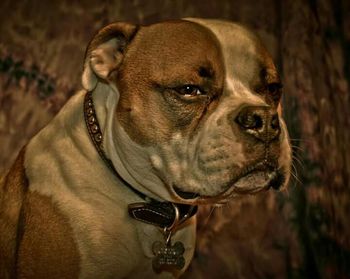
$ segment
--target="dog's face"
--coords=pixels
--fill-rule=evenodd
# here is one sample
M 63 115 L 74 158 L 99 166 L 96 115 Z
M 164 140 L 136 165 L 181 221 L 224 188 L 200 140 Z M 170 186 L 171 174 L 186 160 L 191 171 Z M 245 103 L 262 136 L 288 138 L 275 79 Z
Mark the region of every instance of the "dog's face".
M 243 27 L 232 23 L 219 21 L 194 19 L 186 21 L 175 21 L 155 24 L 138 29 L 128 25 L 121 28 L 119 37 L 115 35 L 118 31 L 101 33 L 99 39 L 91 45 L 88 54 L 90 66 L 95 75 L 107 82 L 116 85 L 120 94 L 115 114 L 119 128 L 127 135 L 129 143 L 119 138 L 119 145 L 124 145 L 125 150 L 131 149 L 127 145 L 131 144 L 141 150 L 148 163 L 147 170 L 159 178 L 165 189 L 175 201 L 191 203 L 219 202 L 237 194 L 255 193 L 271 188 L 279 188 L 288 182 L 290 169 L 290 149 L 286 127 L 282 119 L 280 107 L 281 93 L 281 86 L 278 74 L 270 56 L 257 38 Z M 134 153 L 124 152 L 123 158 L 126 162 L 134 160 Z

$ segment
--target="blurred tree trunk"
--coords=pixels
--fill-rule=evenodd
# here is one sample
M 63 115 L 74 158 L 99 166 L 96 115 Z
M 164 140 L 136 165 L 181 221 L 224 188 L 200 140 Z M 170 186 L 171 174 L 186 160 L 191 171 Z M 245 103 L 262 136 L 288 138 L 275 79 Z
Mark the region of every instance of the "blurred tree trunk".
M 303 249 L 303 269 L 307 278 L 348 278 L 350 274 L 350 268 L 348 264 L 350 260 L 350 225 L 348 218 L 350 207 L 350 191 L 349 187 L 350 169 L 350 152 L 348 147 L 350 142 L 350 106 L 348 82 L 349 78 L 349 23 L 348 18 L 350 5 L 346 2 L 325 0 L 315 1 L 288 0 L 281 2 L 282 22 L 282 54 L 284 81 L 286 93 L 285 106 L 292 139 L 292 143 L 295 147 L 295 167 L 303 187 L 296 187 L 294 203 L 297 213 L 297 228 L 301 245 Z M 302 166 L 298 166 L 300 159 Z

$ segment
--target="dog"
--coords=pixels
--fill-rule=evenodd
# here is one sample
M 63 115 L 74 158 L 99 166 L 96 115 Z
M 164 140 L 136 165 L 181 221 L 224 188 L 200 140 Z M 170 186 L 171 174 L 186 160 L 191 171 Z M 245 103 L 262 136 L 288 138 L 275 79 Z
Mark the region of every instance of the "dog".
M 289 180 L 291 153 L 287 129 L 281 114 L 281 82 L 270 55 L 255 34 L 240 25 L 226 21 L 188 18 L 141 26 L 120 22 L 108 25 L 97 33 L 87 48 L 82 77 L 83 90 L 73 96 L 50 123 L 31 139 L 19 154 L 14 164 L 0 182 L 0 278 L 175 278 L 181 275 L 189 265 L 194 253 L 196 234 L 196 211 L 199 204 L 224 204 L 234 197 L 285 187 Z

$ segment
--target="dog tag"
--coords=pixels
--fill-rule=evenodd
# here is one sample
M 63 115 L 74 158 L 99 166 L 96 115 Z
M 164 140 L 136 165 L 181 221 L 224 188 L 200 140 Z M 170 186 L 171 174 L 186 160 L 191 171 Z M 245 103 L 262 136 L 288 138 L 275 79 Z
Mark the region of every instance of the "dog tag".
M 182 242 L 177 242 L 173 245 L 171 245 L 170 240 L 168 243 L 164 243 L 157 241 L 153 243 L 152 249 L 155 256 L 152 263 L 154 271 L 158 273 L 166 270 L 170 270 L 174 268 L 178 270 L 182 269 L 185 265 L 185 260 L 183 256 L 185 250 L 184 246 Z

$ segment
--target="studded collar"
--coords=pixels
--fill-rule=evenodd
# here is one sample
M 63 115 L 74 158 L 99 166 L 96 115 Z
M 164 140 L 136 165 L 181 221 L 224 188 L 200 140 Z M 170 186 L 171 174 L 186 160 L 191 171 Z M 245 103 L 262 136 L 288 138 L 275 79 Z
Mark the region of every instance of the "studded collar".
M 149 197 L 136 189 L 123 179 L 114 167 L 111 161 L 107 157 L 103 149 L 103 138 L 93 103 L 92 92 L 88 91 L 85 96 L 84 101 L 84 117 L 87 129 L 91 140 L 95 147 L 95 148 L 102 159 L 113 173 L 131 190 L 146 202 L 133 203 L 128 205 L 128 210 L 129 216 L 136 220 L 157 226 L 164 229 L 167 229 L 175 224 L 178 225 L 184 222 L 196 214 L 198 207 L 190 205 L 173 203 L 171 202 L 159 202 Z

